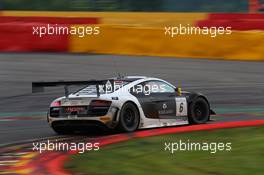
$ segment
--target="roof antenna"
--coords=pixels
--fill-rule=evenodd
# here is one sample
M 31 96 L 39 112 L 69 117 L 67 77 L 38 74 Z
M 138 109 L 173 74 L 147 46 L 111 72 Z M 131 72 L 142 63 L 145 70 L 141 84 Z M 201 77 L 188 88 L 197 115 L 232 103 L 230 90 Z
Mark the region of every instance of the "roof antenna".
M 115 59 L 114 56 L 112 58 L 114 65 L 117 76 L 117 79 L 122 79 L 123 77 L 121 73 L 120 74 L 120 70 L 119 70 Z

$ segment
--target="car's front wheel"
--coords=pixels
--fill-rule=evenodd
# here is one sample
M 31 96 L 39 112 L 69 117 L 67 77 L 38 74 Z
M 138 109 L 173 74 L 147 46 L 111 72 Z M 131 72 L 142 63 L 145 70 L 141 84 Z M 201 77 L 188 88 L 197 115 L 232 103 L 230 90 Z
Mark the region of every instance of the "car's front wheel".
M 191 103 L 189 113 L 188 119 L 189 117 L 189 123 L 192 124 L 200 124 L 205 123 L 209 120 L 210 114 L 210 108 L 208 103 L 204 98 L 198 97 Z
M 140 118 L 138 110 L 136 106 L 132 103 L 129 102 L 124 104 L 120 112 L 119 125 L 119 129 L 124 132 L 131 132 L 135 131 L 138 127 L 140 120 Z

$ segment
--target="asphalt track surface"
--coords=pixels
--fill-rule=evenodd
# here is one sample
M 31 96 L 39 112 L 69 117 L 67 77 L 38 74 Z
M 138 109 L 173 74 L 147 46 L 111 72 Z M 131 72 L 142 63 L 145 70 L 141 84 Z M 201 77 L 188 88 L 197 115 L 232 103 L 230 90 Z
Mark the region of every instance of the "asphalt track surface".
M 176 85 L 180 85 L 184 90 L 201 92 L 206 95 L 211 103 L 211 108 L 215 110 L 219 115 L 213 118 L 215 122 L 219 122 L 249 120 L 264 119 L 264 73 L 264 62 L 248 62 L 230 61 L 212 60 L 171 58 L 149 57 L 122 56 L 104 55 L 85 55 L 63 54 L 0 54 L 0 145 L 34 139 L 53 137 L 57 136 L 49 127 L 45 119 L 44 114 L 47 110 L 50 102 L 55 98 L 63 95 L 63 88 L 48 88 L 46 92 L 33 94 L 31 92 L 31 81 L 38 81 L 77 80 L 103 79 L 116 76 L 118 71 L 124 75 L 142 75 L 158 77 L 166 80 Z

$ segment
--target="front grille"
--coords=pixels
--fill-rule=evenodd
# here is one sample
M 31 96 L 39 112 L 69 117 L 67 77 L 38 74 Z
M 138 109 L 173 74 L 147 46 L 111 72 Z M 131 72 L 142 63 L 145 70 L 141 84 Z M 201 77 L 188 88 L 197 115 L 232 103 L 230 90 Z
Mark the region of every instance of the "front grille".
M 53 117 L 66 117 L 70 115 L 75 115 L 78 117 L 93 117 L 106 115 L 110 107 L 110 106 L 99 107 L 91 106 L 72 106 L 70 107 L 51 107 L 50 110 L 50 116 Z M 78 109 L 82 109 L 78 111 L 74 110 L 74 108 L 75 108 Z M 71 110 L 68 109 L 70 108 Z

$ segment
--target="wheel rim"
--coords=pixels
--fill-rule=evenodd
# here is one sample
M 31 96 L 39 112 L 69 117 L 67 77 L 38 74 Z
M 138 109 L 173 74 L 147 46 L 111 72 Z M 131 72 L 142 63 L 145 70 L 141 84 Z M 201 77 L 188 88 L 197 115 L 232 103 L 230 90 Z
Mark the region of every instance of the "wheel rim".
M 207 108 L 206 104 L 201 102 L 197 102 L 195 105 L 194 110 L 194 115 L 197 121 L 202 121 L 206 119 L 208 115 Z
M 128 109 L 125 110 L 124 119 L 123 117 L 124 121 L 124 124 L 129 128 L 133 128 L 135 126 L 136 120 L 136 114 L 133 110 L 128 108 Z

